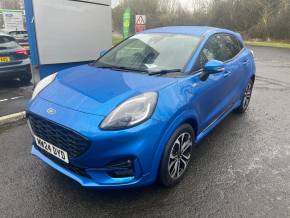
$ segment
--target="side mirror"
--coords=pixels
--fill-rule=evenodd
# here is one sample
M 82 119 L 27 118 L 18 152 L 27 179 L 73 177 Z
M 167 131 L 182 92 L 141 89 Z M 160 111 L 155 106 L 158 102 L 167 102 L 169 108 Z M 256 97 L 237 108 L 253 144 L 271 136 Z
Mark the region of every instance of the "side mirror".
M 211 60 L 209 61 L 204 65 L 202 75 L 201 73 L 200 78 L 202 81 L 206 81 L 208 79 L 209 75 L 223 72 L 225 69 L 225 64 L 223 62 L 216 60 Z
M 108 50 L 102 50 L 100 53 L 100 57 L 104 56 L 107 51 Z

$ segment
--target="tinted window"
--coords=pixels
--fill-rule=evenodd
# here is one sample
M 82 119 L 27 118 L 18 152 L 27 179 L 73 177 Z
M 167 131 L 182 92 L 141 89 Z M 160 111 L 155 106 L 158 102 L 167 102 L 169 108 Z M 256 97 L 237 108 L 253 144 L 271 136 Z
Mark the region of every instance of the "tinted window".
M 241 43 L 232 36 L 230 35 L 222 34 L 218 34 L 216 35 L 215 35 L 210 38 L 201 52 L 199 56 L 198 62 L 197 62 L 195 71 L 196 70 L 200 70 L 208 61 L 213 60 L 217 60 L 225 62 L 233 58 L 239 53 L 242 48 L 242 47 Z
M 14 38 L 6 36 L 0 36 L 0 50 L 9 49 L 15 48 L 19 46 L 18 45 Z
M 226 60 L 232 59 L 234 57 L 241 51 L 241 45 L 238 40 L 236 40 L 234 36 L 228 35 L 222 35 L 222 36 L 224 40 L 224 44 L 225 50 L 227 50 L 229 55 Z
M 215 35 L 210 38 L 200 53 L 197 65 L 197 70 L 201 69 L 209 60 L 222 60 L 223 58 L 221 41 L 220 37 L 218 37 Z

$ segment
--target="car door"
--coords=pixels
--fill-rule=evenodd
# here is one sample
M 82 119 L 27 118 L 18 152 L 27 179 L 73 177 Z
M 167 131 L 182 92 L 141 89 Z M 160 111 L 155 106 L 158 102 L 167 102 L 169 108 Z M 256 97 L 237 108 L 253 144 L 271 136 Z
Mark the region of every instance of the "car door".
M 225 71 L 220 73 L 210 75 L 206 81 L 197 80 L 196 91 L 196 100 L 195 104 L 199 114 L 201 130 L 204 130 L 210 126 L 223 114 L 227 111 L 230 105 L 229 103 L 230 101 L 228 97 L 230 89 L 229 79 L 231 72 L 236 68 L 232 66 L 231 63 L 225 63 Z M 203 48 L 199 55 L 195 68 L 199 70 L 210 60 L 215 60 L 226 61 L 230 56 L 229 51 L 225 49 L 224 41 L 220 34 L 217 34 L 210 37 Z
M 239 66 L 239 70 L 235 72 L 234 79 L 232 83 L 233 85 L 234 83 L 233 92 L 234 92 L 233 96 L 237 102 L 238 101 L 239 101 L 248 83 L 248 81 L 251 75 L 253 67 L 252 64 L 253 57 L 250 49 L 246 48 L 240 40 L 234 36 L 231 36 L 234 46 L 233 45 L 236 54 L 235 58 L 237 61 Z
M 236 103 L 240 99 L 242 91 L 242 84 L 245 76 L 245 72 L 246 68 L 245 67 L 248 63 L 246 56 L 246 52 L 243 48 L 243 46 L 239 40 L 234 36 L 230 34 L 222 34 L 220 35 L 222 42 L 223 49 L 225 53 L 222 61 L 224 61 L 226 66 L 225 79 L 225 87 L 228 91 L 228 95 L 226 96 L 225 103 L 230 105 Z

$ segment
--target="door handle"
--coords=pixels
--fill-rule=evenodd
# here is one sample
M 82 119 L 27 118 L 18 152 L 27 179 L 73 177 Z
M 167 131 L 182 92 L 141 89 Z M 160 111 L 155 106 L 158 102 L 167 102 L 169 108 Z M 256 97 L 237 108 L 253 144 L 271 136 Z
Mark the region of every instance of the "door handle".
M 225 77 L 227 77 L 231 75 L 232 73 L 232 71 L 225 71 L 224 76 Z
M 245 60 L 243 61 L 243 65 L 247 65 L 249 62 L 248 58 L 247 60 Z

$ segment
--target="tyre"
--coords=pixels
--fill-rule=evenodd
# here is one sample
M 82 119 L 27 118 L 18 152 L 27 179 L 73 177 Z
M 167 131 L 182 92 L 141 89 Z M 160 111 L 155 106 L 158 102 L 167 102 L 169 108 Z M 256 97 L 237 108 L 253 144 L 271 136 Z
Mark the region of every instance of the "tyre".
M 32 74 L 30 72 L 26 72 L 24 73 L 19 77 L 21 78 L 19 78 L 22 83 L 26 84 L 30 83 L 32 78 Z
M 172 187 L 179 183 L 183 178 L 186 172 L 191 159 L 191 155 L 193 146 L 194 131 L 190 124 L 184 124 L 177 129 L 172 136 L 166 146 L 161 163 L 159 171 L 159 183 L 166 187 Z
M 254 82 L 255 81 L 251 80 L 248 83 L 248 84 L 244 92 L 243 97 L 242 97 L 240 106 L 235 110 L 235 112 L 241 114 L 245 113 L 248 108 L 249 104 L 251 99 L 252 93 Z

